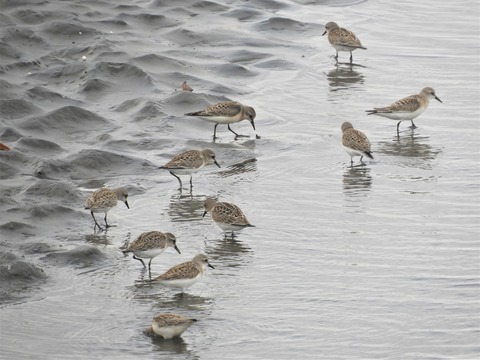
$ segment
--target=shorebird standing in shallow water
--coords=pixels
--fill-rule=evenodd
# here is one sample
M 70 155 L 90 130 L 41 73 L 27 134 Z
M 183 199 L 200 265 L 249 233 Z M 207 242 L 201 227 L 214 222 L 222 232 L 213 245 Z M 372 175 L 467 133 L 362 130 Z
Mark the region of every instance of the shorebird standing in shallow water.
M 187 328 L 197 321 L 196 319 L 187 318 L 183 316 L 175 314 L 167 313 L 158 315 L 153 318 L 151 327 L 147 328 L 144 332 L 148 335 L 155 334 L 164 338 L 165 339 L 170 339 L 174 337 L 180 336 Z
M 228 130 L 235 134 L 235 137 L 246 136 L 238 134 L 230 128 L 230 124 L 246 120 L 250 121 L 254 130 L 256 130 L 255 127 L 254 120 L 256 116 L 256 112 L 253 108 L 234 101 L 226 101 L 209 106 L 203 110 L 184 114 L 187 116 L 195 116 L 200 118 L 203 120 L 215 123 L 213 139 L 215 140 L 216 136 L 216 129 L 219 124 L 227 124 Z
M 342 133 L 342 144 L 346 152 L 350 155 L 351 161 L 351 166 L 353 166 L 353 156 L 360 156 L 360 161 L 361 163 L 364 155 L 372 159 L 373 159 L 371 152 L 371 146 L 370 142 L 364 133 L 358 130 L 354 129 L 352 124 L 349 122 L 344 122 L 341 127 Z
M 234 231 L 238 231 L 243 229 L 246 227 L 254 227 L 247 219 L 239 207 L 233 204 L 225 202 L 218 202 L 212 198 L 207 198 L 204 203 L 205 210 L 203 214 L 203 218 L 208 212 L 211 214 L 212 219 L 215 223 L 218 226 L 225 232 L 225 236 L 228 231 L 231 231 L 233 238 L 234 234 Z
M 413 121 L 417 117 L 427 109 L 430 99 L 435 99 L 442 103 L 442 101 L 437 97 L 433 88 L 425 86 L 419 94 L 412 95 L 401 99 L 388 106 L 366 111 L 368 115 L 372 115 L 372 114 L 388 118 L 394 120 L 400 120 L 397 124 L 397 135 L 399 132 L 399 126 L 401 121 L 410 120 L 412 124 L 412 129 L 417 128 Z
M 215 164 L 220 168 L 213 151 L 209 149 L 202 150 L 191 150 L 181 153 L 177 155 L 165 165 L 159 168 L 162 169 L 168 170 L 171 174 L 177 178 L 180 184 L 180 191 L 182 188 L 182 182 L 178 175 L 190 175 L 190 189 L 191 191 L 193 186 L 192 181 L 192 174 L 197 172 L 203 167 L 210 164 Z
M 352 52 L 357 49 L 366 49 L 361 43 L 360 41 L 353 32 L 347 29 L 339 27 L 335 22 L 328 22 L 325 26 L 326 30 L 322 35 L 328 34 L 328 40 L 332 47 L 336 49 L 336 54 L 335 58 L 338 63 L 338 51 L 350 52 L 350 64 L 352 64 L 353 58 Z
M 162 253 L 169 247 L 173 247 L 180 255 L 181 253 L 176 244 L 176 238 L 171 232 L 164 233 L 157 231 L 148 231 L 150 232 L 145 232 L 138 236 L 136 240 L 129 244 L 127 248 L 121 251 L 125 254 L 133 253 L 133 258 L 142 262 L 145 269 L 145 264 L 142 258 L 146 258 L 150 259 L 148 263 L 148 269 L 150 273 L 152 259 Z
M 101 226 L 97 223 L 94 213 L 104 213 L 105 215 L 104 219 L 106 228 L 111 227 L 107 222 L 107 215 L 108 211 L 117 205 L 117 201 L 123 201 L 129 209 L 129 205 L 127 201 L 128 193 L 124 188 L 116 188 L 112 189 L 106 188 L 101 188 L 90 195 L 86 201 L 85 205 L 85 209 L 89 209 L 94 220 L 95 224 L 94 229 L 97 225 L 100 230 L 103 230 Z
M 207 266 L 213 269 L 215 268 L 210 264 L 206 255 L 202 254 L 198 254 L 190 261 L 182 263 L 171 268 L 168 271 L 152 280 L 152 282 L 161 284 L 162 285 L 173 288 L 179 288 L 183 291 L 194 284 L 204 275 Z

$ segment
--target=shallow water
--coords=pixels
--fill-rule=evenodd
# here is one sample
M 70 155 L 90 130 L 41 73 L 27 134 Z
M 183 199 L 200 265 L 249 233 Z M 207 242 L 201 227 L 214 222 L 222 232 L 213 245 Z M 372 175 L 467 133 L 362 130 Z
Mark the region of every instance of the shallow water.
M 181 7 L 177 1 L 139 1 L 132 3 L 93 1 L 5 1 L 1 1 L 0 141 L 12 149 L 0 152 L 1 203 L 0 246 L 1 358 L 37 358 L 292 359 L 338 358 L 466 359 L 479 357 L 480 284 L 479 279 L 479 137 L 480 93 L 478 3 L 471 1 L 447 2 L 323 1 L 192 1 Z M 140 263 L 122 255 L 118 248 L 149 229 L 174 232 L 182 255 L 170 249 L 152 261 L 154 276 L 202 251 L 216 267 L 184 294 L 150 285 Z M 433 100 L 412 131 L 404 122 L 397 137 L 394 120 L 366 116 L 363 111 L 420 91 L 424 86 L 432 86 L 444 104 Z M 250 137 L 237 139 L 222 125 L 212 143 L 213 125 L 181 115 L 225 99 L 237 100 L 256 108 L 256 132 L 247 122 L 231 125 L 234 130 Z M 210 167 L 193 176 L 193 192 L 179 192 L 177 179 L 157 168 L 181 150 L 212 147 L 222 168 Z M 109 221 L 117 225 L 106 232 L 94 232 L 90 214 L 82 208 L 88 193 L 102 186 L 127 186 L 131 210 L 120 204 L 109 213 Z M 208 195 L 238 204 L 256 228 L 246 230 L 227 240 L 203 213 L 203 201 Z M 340 143 L 342 121 L 350 121 L 370 138 L 375 159 L 351 168 Z M 165 341 L 142 334 L 154 315 L 169 311 L 199 319 L 179 339 Z M 331 57 L 336 53 L 322 34 L 327 21 L 334 21 L 354 31 L 368 49 L 353 52 L 355 66 L 347 66 L 348 54 L 340 53 L 340 65 Z M 187 81 L 194 92 L 181 92 L 182 81 Z

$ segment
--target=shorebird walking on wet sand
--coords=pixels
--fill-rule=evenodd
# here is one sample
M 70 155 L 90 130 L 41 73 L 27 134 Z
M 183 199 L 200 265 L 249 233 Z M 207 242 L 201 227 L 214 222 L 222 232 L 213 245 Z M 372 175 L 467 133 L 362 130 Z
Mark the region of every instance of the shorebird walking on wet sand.
M 338 51 L 350 52 L 350 64 L 352 64 L 353 58 L 352 52 L 357 49 L 366 49 L 361 43 L 360 41 L 353 32 L 347 29 L 339 27 L 335 22 L 328 22 L 325 26 L 325 31 L 322 35 L 328 34 L 328 40 L 332 47 L 336 49 L 336 54 L 335 58 L 338 63 Z
M 90 195 L 86 201 L 85 205 L 85 209 L 90 210 L 92 216 L 94 220 L 95 224 L 94 228 L 98 226 L 99 230 L 103 230 L 101 226 L 97 222 L 94 213 L 104 213 L 105 215 L 104 219 L 106 228 L 111 227 L 107 222 L 107 215 L 108 211 L 117 205 L 117 201 L 122 201 L 129 209 L 129 205 L 127 201 L 128 194 L 126 190 L 120 187 L 121 188 L 108 189 L 110 188 L 102 188 L 94 192 Z
M 145 269 L 145 264 L 142 258 L 146 258 L 150 259 L 148 263 L 148 269 L 150 272 L 153 258 L 163 253 L 168 247 L 173 247 L 180 255 L 181 253 L 176 244 L 176 238 L 171 232 L 164 233 L 157 231 L 148 231 L 150 232 L 145 232 L 138 236 L 136 240 L 129 244 L 127 248 L 121 251 L 125 254 L 133 253 L 133 258 L 142 262 Z
M 198 254 L 190 261 L 182 263 L 171 268 L 168 271 L 152 280 L 153 283 L 158 283 L 164 286 L 175 288 L 179 288 L 183 291 L 194 284 L 204 275 L 207 266 L 213 269 L 215 268 L 210 264 L 206 255 L 202 254 Z
M 212 198 L 207 198 L 204 203 L 205 210 L 203 214 L 203 218 L 207 213 L 207 212 L 211 214 L 212 219 L 218 227 L 219 227 L 225 232 L 225 236 L 228 231 L 231 231 L 233 238 L 234 234 L 234 231 L 239 231 L 247 227 L 254 227 L 247 219 L 239 207 L 233 204 L 225 202 L 218 202 Z
M 155 334 L 164 338 L 165 339 L 169 339 L 180 336 L 183 332 L 195 322 L 198 320 L 189 318 L 179 315 L 171 313 L 166 313 L 155 316 L 152 320 L 151 327 L 147 328 L 144 332 L 148 335 Z
M 165 165 L 160 167 L 160 169 L 168 170 L 171 174 L 177 178 L 180 184 L 180 191 L 182 188 L 182 182 L 178 175 L 190 175 L 190 189 L 191 191 L 193 186 L 192 181 L 192 174 L 196 173 L 203 167 L 210 164 L 215 164 L 220 168 L 213 151 L 209 149 L 202 150 L 191 150 L 181 153 L 177 155 Z
M 342 133 L 342 144 L 346 152 L 350 155 L 351 161 L 351 166 L 353 166 L 353 156 L 360 156 L 360 161 L 363 165 L 363 155 L 373 159 L 371 152 L 371 146 L 370 142 L 364 133 L 358 130 L 354 129 L 353 125 L 349 122 L 344 122 L 341 127 Z
M 427 109 L 430 99 L 435 99 L 442 103 L 442 101 L 437 97 L 433 88 L 425 86 L 419 94 L 412 95 L 401 99 L 388 106 L 379 108 L 375 108 L 372 110 L 367 110 L 367 115 L 372 115 L 372 114 L 388 118 L 394 120 L 400 120 L 397 124 L 397 135 L 399 132 L 399 126 L 401 121 L 410 120 L 412 124 L 412 129 L 417 128 L 413 121 L 417 117 Z
M 227 124 L 228 130 L 235 134 L 235 138 L 247 135 L 240 135 L 230 128 L 230 124 L 246 120 L 250 121 L 254 130 L 256 130 L 255 127 L 254 120 L 256 116 L 256 112 L 253 108 L 234 101 L 226 101 L 209 106 L 203 110 L 184 114 L 187 116 L 196 116 L 203 120 L 215 123 L 213 139 L 215 140 L 216 136 L 216 129 L 219 124 Z

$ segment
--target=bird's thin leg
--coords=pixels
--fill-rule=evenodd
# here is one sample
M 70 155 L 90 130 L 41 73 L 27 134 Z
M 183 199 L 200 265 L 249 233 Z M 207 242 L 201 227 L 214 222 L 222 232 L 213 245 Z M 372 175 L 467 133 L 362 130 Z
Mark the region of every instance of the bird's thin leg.
M 400 120 L 397 124 L 397 136 L 399 133 L 399 126 L 401 122 Z
M 109 228 L 110 226 L 107 222 L 107 213 L 106 211 L 104 219 L 106 228 Z
M 353 59 L 353 55 L 351 51 L 350 53 L 350 64 L 352 64 Z
M 353 167 L 353 162 L 354 164 L 353 160 L 353 157 L 351 157 L 351 167 Z
M 218 124 L 219 123 L 215 124 L 214 129 L 214 131 L 213 140 L 217 139 L 216 138 L 216 129 L 218 125 Z
M 151 268 L 151 263 L 153 259 L 154 258 L 150 258 L 150 260 L 148 264 L 148 269 L 150 274 Z
M 133 258 L 140 261 L 144 267 L 145 269 L 146 266 L 143 260 L 144 259 L 139 258 L 134 255 L 133 254 Z
M 190 190 L 192 190 L 193 186 L 192 179 L 192 175 L 190 175 Z
M 414 124 L 413 119 L 411 121 L 412 125 L 412 129 L 414 129 L 418 127 Z
M 241 135 L 240 135 L 231 129 L 229 123 L 227 126 L 229 131 L 230 131 L 235 134 L 236 137 L 243 136 Z
M 170 174 L 177 178 L 180 184 L 180 190 L 182 187 L 182 183 L 180 178 L 172 172 L 170 172 Z
M 362 164 L 366 164 L 363 162 L 363 156 L 361 156 L 360 161 Z
M 101 230 L 103 230 L 103 228 L 98 224 L 94 215 L 93 211 L 91 211 L 91 214 L 93 218 L 95 223 L 94 228 L 94 230 L 96 226 L 97 227 Z

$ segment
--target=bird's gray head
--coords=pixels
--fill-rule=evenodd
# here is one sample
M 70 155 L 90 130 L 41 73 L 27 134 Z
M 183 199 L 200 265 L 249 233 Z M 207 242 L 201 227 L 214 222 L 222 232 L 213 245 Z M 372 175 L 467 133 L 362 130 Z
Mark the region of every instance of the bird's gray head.
M 442 101 L 437 97 L 433 88 L 429 87 L 425 87 L 421 92 L 422 93 L 428 97 L 428 98 L 433 99 L 433 98 L 442 103 Z
M 176 237 L 171 233 L 167 232 L 165 234 L 167 241 L 167 245 L 168 243 L 170 247 L 171 245 L 180 255 L 181 253 L 180 251 L 176 244 Z
M 328 33 L 332 30 L 339 28 L 339 26 L 334 22 L 328 22 L 325 26 L 325 32 L 321 35 L 323 36 Z
M 344 122 L 341 126 L 342 133 L 349 129 L 353 129 L 353 125 L 349 122 Z
M 129 205 L 127 200 L 128 196 L 128 194 L 125 188 L 120 187 L 120 188 L 113 189 L 116 195 L 118 200 L 124 202 L 128 209 L 129 207 Z
M 207 162 L 207 164 L 211 164 L 213 163 L 219 167 L 220 169 L 220 166 L 216 160 L 216 157 L 214 152 L 210 149 L 206 149 L 202 151 L 203 155 L 205 158 Z

